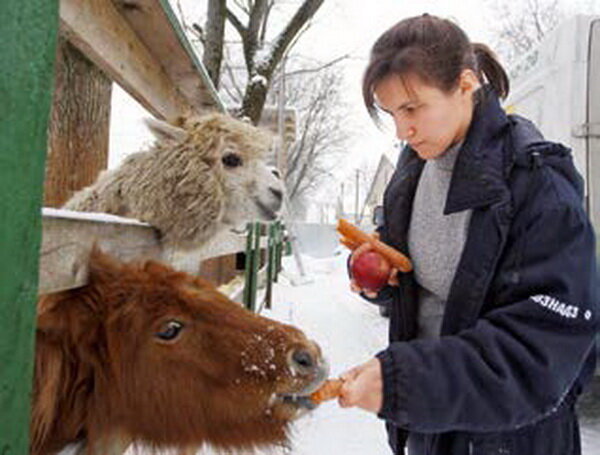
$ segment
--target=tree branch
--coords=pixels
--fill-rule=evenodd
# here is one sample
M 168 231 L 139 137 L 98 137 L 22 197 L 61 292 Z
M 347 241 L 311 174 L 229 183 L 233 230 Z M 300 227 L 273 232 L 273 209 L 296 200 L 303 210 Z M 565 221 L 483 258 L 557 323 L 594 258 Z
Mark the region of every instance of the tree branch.
M 304 2 L 281 33 L 279 35 L 275 41 L 275 43 L 270 61 L 269 59 L 271 72 L 276 65 L 280 61 L 288 46 L 300 30 L 312 17 L 320 7 L 324 0 L 304 0 Z
M 309 73 L 317 73 L 334 65 L 346 59 L 350 58 L 350 54 L 346 54 L 338 57 L 333 60 L 322 65 L 317 67 L 311 68 L 302 69 L 286 73 L 286 77 L 308 74 Z
M 238 32 L 238 33 L 242 39 L 243 41 L 246 35 L 246 28 L 243 24 L 232 11 L 228 8 L 227 8 L 226 12 L 226 16 L 229 21 L 234 27 Z

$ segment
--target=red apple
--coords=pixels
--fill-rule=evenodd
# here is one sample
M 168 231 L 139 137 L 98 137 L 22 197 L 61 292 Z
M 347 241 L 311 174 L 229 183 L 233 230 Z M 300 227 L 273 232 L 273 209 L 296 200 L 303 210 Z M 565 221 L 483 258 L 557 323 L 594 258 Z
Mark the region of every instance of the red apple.
M 354 258 L 351 267 L 351 274 L 357 285 L 364 290 L 372 292 L 378 292 L 388 281 L 391 267 L 387 260 L 380 254 L 374 251 L 367 251 Z

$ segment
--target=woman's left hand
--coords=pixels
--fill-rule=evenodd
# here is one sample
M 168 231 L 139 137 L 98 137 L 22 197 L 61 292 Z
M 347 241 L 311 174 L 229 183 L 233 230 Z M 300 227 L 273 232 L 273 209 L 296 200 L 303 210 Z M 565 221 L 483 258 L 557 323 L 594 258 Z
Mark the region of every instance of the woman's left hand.
M 383 401 L 383 385 L 380 360 L 374 358 L 359 366 L 352 368 L 340 376 L 344 381 L 338 402 L 341 407 L 358 407 L 377 414 L 381 409 Z

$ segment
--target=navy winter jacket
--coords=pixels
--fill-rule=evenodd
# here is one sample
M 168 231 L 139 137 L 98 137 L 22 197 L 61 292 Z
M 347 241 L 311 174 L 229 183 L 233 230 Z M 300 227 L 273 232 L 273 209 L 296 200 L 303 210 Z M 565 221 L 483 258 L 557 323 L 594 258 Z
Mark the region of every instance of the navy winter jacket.
M 379 354 L 383 376 L 383 406 L 378 416 L 386 422 L 393 453 L 402 455 L 407 433 L 412 432 L 411 440 L 419 440 L 419 455 L 571 455 L 580 454 L 577 423 L 573 405 L 583 386 L 589 381 L 595 366 L 595 336 L 599 323 L 594 233 L 583 207 L 583 184 L 567 148 L 544 140 L 532 123 L 520 117 L 505 115 L 493 90 L 486 86 L 454 168 L 444 214 L 473 209 L 467 239 L 449 294 L 439 339 L 415 340 L 417 323 L 416 283 L 412 274 L 400 274 L 400 287 L 384 287 L 375 301 L 390 306 L 390 346 Z M 380 233 L 385 242 L 407 254 L 407 236 L 413 197 L 424 162 L 408 146 L 402 153 L 384 197 L 384 225 Z

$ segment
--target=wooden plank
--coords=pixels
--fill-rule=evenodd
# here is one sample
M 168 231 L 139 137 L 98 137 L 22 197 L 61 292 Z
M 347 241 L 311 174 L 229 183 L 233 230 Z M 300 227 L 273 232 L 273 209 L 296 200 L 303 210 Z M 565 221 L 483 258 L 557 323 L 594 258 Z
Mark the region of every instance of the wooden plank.
M 0 195 L 0 213 L 4 216 L 0 225 L 0 255 L 3 259 L 0 269 L 0 320 L 3 326 L 0 335 L 0 453 L 4 455 L 20 455 L 29 453 L 30 398 L 33 366 L 34 338 L 39 249 L 41 234 L 40 217 L 48 123 L 53 85 L 53 71 L 58 31 L 58 6 L 56 2 L 44 0 L 3 0 L 0 17 L 0 35 L 2 39 L 2 64 L 0 68 L 0 86 L 2 90 L 2 102 L 0 106 Z
M 176 88 L 161 64 L 140 39 L 110 0 L 60 0 L 61 32 L 92 61 L 149 111 L 159 118 L 173 118 L 191 111 L 193 107 Z
M 68 289 L 83 285 L 87 280 L 87 261 L 92 247 L 95 243 L 103 250 L 125 261 L 153 258 L 170 264 L 179 270 L 194 274 L 199 274 L 202 260 L 244 251 L 245 245 L 245 235 L 226 231 L 216 236 L 201 247 L 192 250 L 184 251 L 164 248 L 155 229 L 148 224 L 116 216 L 43 208 L 43 232 L 40 258 L 39 290 L 40 294 Z M 262 238 L 261 247 L 266 247 L 266 239 Z
M 112 0 L 120 13 L 128 22 L 139 38 L 161 64 L 170 78 L 189 103 L 199 112 L 210 110 L 226 111 L 206 70 L 184 33 L 177 18 L 173 12 L 168 0 Z
M 87 280 L 89 254 L 94 244 L 106 252 L 124 261 L 135 259 L 162 259 L 162 248 L 156 231 L 147 224 L 115 216 L 73 212 L 43 208 L 43 238 L 40 259 L 39 293 L 55 292 L 84 285 Z

